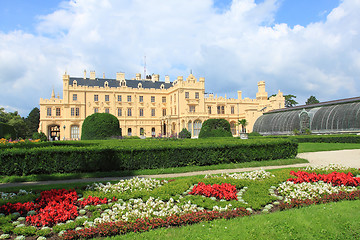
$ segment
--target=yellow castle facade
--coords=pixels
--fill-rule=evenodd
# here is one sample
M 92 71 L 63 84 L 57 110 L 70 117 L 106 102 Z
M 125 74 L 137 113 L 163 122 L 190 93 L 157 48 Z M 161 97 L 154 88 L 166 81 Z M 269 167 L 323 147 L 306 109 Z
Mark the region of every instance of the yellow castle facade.
M 169 76 L 165 76 L 165 81 L 160 81 L 159 75 L 145 76 L 144 80 L 139 73 L 135 78 L 125 79 L 125 73 L 117 73 L 114 79 L 105 78 L 104 74 L 102 78 L 97 78 L 93 70 L 88 78 L 84 70 L 84 77 L 71 77 L 65 73 L 62 78 L 63 84 L 63 98 L 55 97 L 54 90 L 50 99 L 40 99 L 40 122 L 39 131 L 44 132 L 50 140 L 75 140 L 81 138 L 81 127 L 85 118 L 94 113 L 110 113 L 119 119 L 122 135 L 151 137 L 176 135 L 184 128 L 188 129 L 193 137 L 197 137 L 204 121 L 211 118 L 223 118 L 229 121 L 233 135 L 238 135 L 241 127 L 237 124 L 239 119 L 246 119 L 248 123 L 247 130 L 251 132 L 256 119 L 265 112 L 284 107 L 285 100 L 280 90 L 277 95 L 268 98 L 264 81 L 258 82 L 258 91 L 256 95 L 256 99 L 242 98 L 242 91 L 237 91 L 238 99 L 218 96 L 205 93 L 205 79 L 201 76 L 198 80 L 191 73 L 185 80 L 181 75 L 171 82 Z

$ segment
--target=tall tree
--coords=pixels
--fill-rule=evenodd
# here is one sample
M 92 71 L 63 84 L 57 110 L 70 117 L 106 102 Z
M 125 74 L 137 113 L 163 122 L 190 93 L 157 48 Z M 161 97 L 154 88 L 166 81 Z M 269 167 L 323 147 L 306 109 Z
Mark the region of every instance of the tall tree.
M 29 131 L 28 136 L 32 136 L 33 133 L 38 131 L 40 119 L 40 112 L 39 108 L 36 107 L 32 109 L 32 110 L 29 114 L 25 121 L 28 127 Z
M 23 118 L 21 118 L 18 114 L 8 121 L 8 124 L 14 127 L 16 134 L 18 138 L 26 138 L 27 135 L 29 130 L 28 131 L 28 127 Z
M 0 122 L 6 123 L 12 118 L 10 113 L 5 112 L 5 109 L 1 107 L 0 110 Z
M 285 107 L 293 107 L 299 103 L 293 99 L 297 97 L 295 95 L 287 94 L 289 95 L 284 95 L 285 101 Z
M 314 96 L 310 96 L 307 100 L 305 104 L 307 105 L 319 103 L 319 100 Z

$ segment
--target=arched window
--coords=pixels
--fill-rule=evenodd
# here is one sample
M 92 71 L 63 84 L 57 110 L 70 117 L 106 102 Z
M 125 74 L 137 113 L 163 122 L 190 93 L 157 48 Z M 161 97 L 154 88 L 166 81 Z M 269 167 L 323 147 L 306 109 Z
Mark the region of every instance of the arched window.
M 236 135 L 236 126 L 235 122 L 231 122 L 230 124 L 230 128 L 232 133 L 232 135 Z
M 144 136 L 145 132 L 144 133 L 144 128 L 140 128 L 140 136 Z
M 202 124 L 200 120 L 195 120 L 193 126 L 194 124 L 194 135 L 196 138 L 199 134 L 201 129 Z
M 104 86 L 104 87 L 108 87 L 108 81 L 105 81 Z
M 70 132 L 71 134 L 71 139 L 79 139 L 79 126 L 75 125 L 72 125 L 71 128 Z
M 151 136 L 154 137 L 156 136 L 155 129 L 156 128 L 152 128 L 151 131 Z
M 192 135 L 192 123 L 190 120 L 188 123 L 188 130 Z
M 161 84 L 160 89 L 164 89 L 164 84 Z
M 138 85 L 138 88 L 142 88 L 142 84 L 140 82 Z
M 132 136 L 132 129 L 130 128 L 128 128 L 128 136 Z
M 122 80 L 120 85 L 123 87 L 124 86 L 126 86 L 126 81 L 124 80 Z

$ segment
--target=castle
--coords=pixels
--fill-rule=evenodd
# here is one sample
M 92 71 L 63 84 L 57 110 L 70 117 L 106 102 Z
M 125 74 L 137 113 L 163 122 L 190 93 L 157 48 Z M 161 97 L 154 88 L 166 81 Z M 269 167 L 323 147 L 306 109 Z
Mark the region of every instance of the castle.
M 63 99 L 56 97 L 53 91 L 50 99 L 40 99 L 40 122 L 39 131 L 44 132 L 50 140 L 75 140 L 81 138 L 81 127 L 85 118 L 93 113 L 100 112 L 110 113 L 118 118 L 123 136 L 167 136 L 176 135 L 184 128 L 188 129 L 194 138 L 198 136 L 203 122 L 210 118 L 223 118 L 229 121 L 233 135 L 237 135 L 241 130 L 237 123 L 239 119 L 246 119 L 248 123 L 247 130 L 251 132 L 256 119 L 267 111 L 283 108 L 285 100 L 280 90 L 277 95 L 269 98 L 265 88 L 265 81 L 258 82 L 258 91 L 256 95 L 256 99 L 242 98 L 242 91 L 237 91 L 238 98 L 219 97 L 205 93 L 205 79 L 201 77 L 197 80 L 191 73 L 185 80 L 181 75 L 171 82 L 169 76 L 165 76 L 165 80 L 161 82 L 158 74 L 149 75 L 142 79 L 139 73 L 132 79 L 125 79 L 125 73 L 116 73 L 116 79 L 105 78 L 105 73 L 102 78 L 96 77 L 95 71 L 91 71 L 89 78 L 84 70 L 84 77 L 70 77 L 66 72 L 63 76 Z

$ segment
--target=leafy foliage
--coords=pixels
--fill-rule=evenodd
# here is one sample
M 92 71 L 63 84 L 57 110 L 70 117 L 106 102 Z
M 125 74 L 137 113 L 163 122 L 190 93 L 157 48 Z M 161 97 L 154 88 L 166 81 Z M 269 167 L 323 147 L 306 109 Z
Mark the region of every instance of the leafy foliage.
M 108 113 L 95 113 L 85 118 L 82 127 L 82 133 L 81 138 L 82 140 L 105 139 L 114 136 L 118 136 L 122 133 L 120 133 L 119 123 L 118 119 L 114 116 Z
M 285 101 L 285 107 L 293 107 L 299 103 L 295 100 L 293 99 L 297 97 L 295 95 L 287 94 L 289 95 L 284 95 Z
M 199 138 L 218 137 L 232 137 L 231 129 L 230 128 L 230 124 L 227 120 L 223 119 L 209 119 L 203 122 L 203 124 L 199 134 Z
M 307 100 L 305 104 L 308 105 L 320 103 L 320 101 L 314 96 L 310 96 Z
M 28 136 L 32 136 L 33 133 L 38 132 L 39 125 L 40 121 L 40 112 L 39 108 L 35 107 L 36 108 L 33 108 L 31 112 L 30 112 L 28 116 L 25 120 L 25 122 L 28 128 Z
M 185 128 L 183 128 L 181 132 L 179 134 L 179 138 L 183 138 L 181 139 L 187 138 L 191 138 L 191 133 Z
M 15 138 L 16 136 L 15 130 L 14 127 L 8 124 L 1 122 L 0 123 L 0 138 Z

